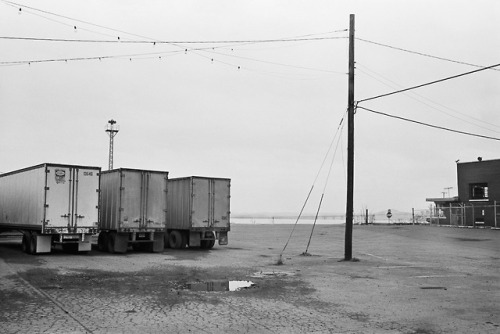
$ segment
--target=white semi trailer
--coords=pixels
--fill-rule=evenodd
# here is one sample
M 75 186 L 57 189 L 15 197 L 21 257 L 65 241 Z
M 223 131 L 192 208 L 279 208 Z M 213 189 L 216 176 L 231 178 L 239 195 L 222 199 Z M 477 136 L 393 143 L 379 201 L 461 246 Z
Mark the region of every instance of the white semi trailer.
M 230 228 L 230 179 L 192 176 L 188 177 L 169 179 L 168 202 L 168 215 L 165 239 L 165 246 L 176 249 L 188 247 L 200 247 L 206 249 L 213 248 L 217 239 L 220 245 L 227 245 Z
M 167 192 L 168 172 L 121 168 L 101 172 L 101 199 L 100 203 L 101 215 L 99 229 L 98 246 L 100 250 L 112 253 L 125 253 L 129 245 L 138 250 L 146 250 L 154 252 L 161 252 L 164 248 L 164 236 L 166 223 L 167 205 Z
M 99 181 L 101 168 L 97 167 L 46 163 L 0 175 L 0 232 L 7 231 L 19 231 L 23 233 L 22 244 L 22 250 L 30 254 L 49 253 L 54 245 L 62 245 L 63 249 L 86 252 L 91 250 L 91 238 L 98 230 Z

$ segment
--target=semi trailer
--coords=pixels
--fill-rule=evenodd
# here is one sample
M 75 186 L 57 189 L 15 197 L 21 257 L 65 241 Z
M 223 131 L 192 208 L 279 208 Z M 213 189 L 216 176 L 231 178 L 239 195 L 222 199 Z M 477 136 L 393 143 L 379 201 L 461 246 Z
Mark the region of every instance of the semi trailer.
M 188 247 L 200 247 L 206 249 L 212 248 L 217 240 L 220 245 L 227 245 L 230 228 L 230 179 L 192 176 L 188 177 L 168 179 L 168 214 L 165 238 L 166 247 L 177 249 Z
M 98 246 L 99 250 L 114 253 L 126 253 L 129 245 L 135 250 L 144 250 L 154 252 L 161 252 L 164 248 L 164 235 L 166 226 L 167 204 L 167 192 L 168 172 L 123 168 L 101 172 L 101 194 L 100 207 L 101 213 L 99 227 Z
M 30 254 L 49 253 L 54 245 L 61 245 L 63 249 L 82 252 L 91 251 L 91 239 L 98 229 L 99 182 L 101 167 L 80 166 L 51 163 L 42 164 L 14 171 L 0 175 L 0 232 L 9 231 L 19 231 L 23 234 L 22 241 L 22 250 Z

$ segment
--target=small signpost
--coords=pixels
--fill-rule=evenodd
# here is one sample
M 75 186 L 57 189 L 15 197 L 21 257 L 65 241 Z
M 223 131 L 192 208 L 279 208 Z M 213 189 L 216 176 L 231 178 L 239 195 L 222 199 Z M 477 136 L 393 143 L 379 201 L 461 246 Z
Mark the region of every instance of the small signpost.
M 388 219 L 390 225 L 392 214 L 391 209 L 388 209 L 388 211 L 386 215 Z

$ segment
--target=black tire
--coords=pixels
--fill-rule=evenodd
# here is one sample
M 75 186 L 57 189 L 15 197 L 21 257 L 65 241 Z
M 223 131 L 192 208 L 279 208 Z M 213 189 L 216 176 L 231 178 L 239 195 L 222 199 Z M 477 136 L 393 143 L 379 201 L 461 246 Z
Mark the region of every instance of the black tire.
M 169 237 L 170 233 L 165 232 L 164 235 L 164 247 L 166 248 L 170 248 L 169 239 Z
M 37 246 L 37 237 L 36 233 L 32 233 L 30 239 L 29 254 L 36 254 Z
M 186 244 L 186 240 L 182 232 L 177 230 L 174 230 L 169 233 L 169 236 L 168 241 L 170 248 L 176 249 L 180 249 L 185 248 Z
M 31 241 L 29 240 L 31 239 L 29 234 L 27 233 L 23 233 L 22 242 L 22 251 L 28 254 L 30 254 L 30 245 Z
M 109 233 L 108 231 L 106 239 L 107 251 L 112 254 L 115 253 L 115 246 L 116 234 L 114 233 Z
M 201 248 L 204 249 L 210 249 L 214 247 L 215 243 L 215 236 L 213 232 L 206 232 L 205 234 L 205 238 L 208 237 L 212 238 L 211 239 L 201 240 L 200 245 Z
M 106 251 L 107 245 L 107 239 L 106 241 L 107 233 L 105 232 L 100 232 L 98 236 L 98 250 L 102 252 Z
M 214 247 L 216 241 L 214 238 L 213 240 L 209 240 L 208 242 L 207 249 L 210 249 Z
M 215 240 L 201 240 L 200 248 L 205 249 L 209 249 L 213 248 L 215 244 Z

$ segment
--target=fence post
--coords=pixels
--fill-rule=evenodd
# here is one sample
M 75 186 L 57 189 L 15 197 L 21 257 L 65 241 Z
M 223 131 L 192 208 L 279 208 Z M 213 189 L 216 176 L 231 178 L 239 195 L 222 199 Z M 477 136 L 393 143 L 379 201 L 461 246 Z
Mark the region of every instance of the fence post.
M 450 226 L 455 224 L 452 223 L 452 205 L 453 204 L 449 203 L 449 224 Z
M 472 220 L 473 226 L 475 229 L 475 213 L 474 206 L 472 203 Z
M 497 203 L 495 199 L 494 204 L 494 218 L 495 228 L 497 228 Z
M 461 204 L 461 209 L 462 213 L 461 220 L 461 225 L 464 226 L 466 225 L 464 225 L 465 223 L 465 213 L 466 215 L 465 208 L 465 204 Z

